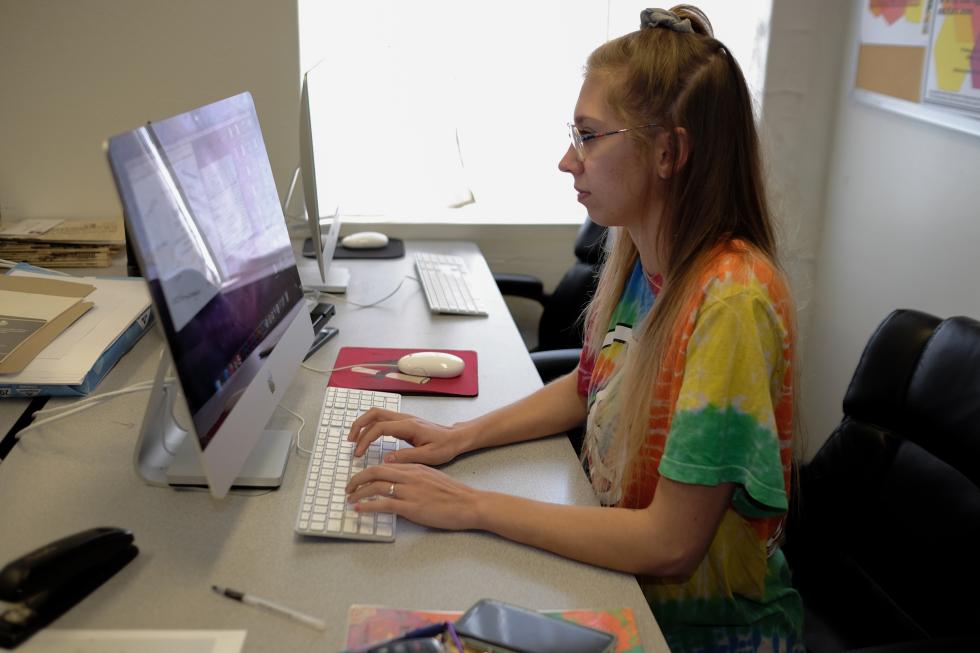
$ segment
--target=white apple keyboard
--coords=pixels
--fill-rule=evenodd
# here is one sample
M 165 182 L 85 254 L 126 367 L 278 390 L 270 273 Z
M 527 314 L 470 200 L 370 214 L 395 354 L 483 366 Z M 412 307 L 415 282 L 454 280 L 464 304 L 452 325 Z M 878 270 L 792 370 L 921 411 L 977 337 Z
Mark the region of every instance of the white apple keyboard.
M 419 252 L 415 256 L 415 265 L 430 311 L 436 313 L 487 316 L 488 313 L 479 295 L 473 291 L 468 271 L 462 257 Z
M 393 541 L 395 537 L 396 516 L 391 513 L 359 513 L 346 503 L 346 486 L 351 476 L 371 465 L 380 464 L 384 455 L 399 448 L 400 441 L 387 435 L 373 442 L 361 458 L 352 458 L 354 443 L 346 441 L 350 426 L 359 415 L 374 406 L 396 411 L 400 409 L 400 394 L 327 387 L 314 444 L 310 458 L 295 528 L 296 532 L 303 535 L 375 541 Z

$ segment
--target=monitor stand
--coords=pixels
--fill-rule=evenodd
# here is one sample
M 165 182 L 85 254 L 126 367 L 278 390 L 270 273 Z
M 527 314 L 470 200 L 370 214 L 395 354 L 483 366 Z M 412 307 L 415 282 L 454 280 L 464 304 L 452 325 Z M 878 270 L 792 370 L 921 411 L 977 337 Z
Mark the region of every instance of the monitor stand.
M 319 272 L 315 267 L 307 268 L 303 268 L 300 272 L 301 283 L 305 289 L 315 290 L 328 293 L 342 294 L 347 292 L 350 279 L 350 272 L 348 268 L 331 265 L 327 271 L 325 281 L 321 280 Z
M 327 266 L 325 282 L 320 276 L 319 271 L 316 265 L 303 264 L 297 260 L 297 266 L 303 287 L 307 289 L 330 293 L 342 294 L 347 292 L 350 279 L 350 272 L 348 268 L 335 266 L 332 262 Z M 307 238 L 304 242 L 302 248 L 302 254 L 304 258 L 315 258 L 312 238 Z
M 135 452 L 134 462 L 138 475 L 151 486 L 196 486 L 207 487 L 208 483 L 201 467 L 197 444 L 191 439 L 197 436 L 181 426 L 174 414 L 177 403 L 178 389 L 174 380 L 166 381 L 166 375 L 173 368 L 168 353 L 164 350 L 161 356 Z M 292 442 L 291 431 L 265 430 L 232 485 L 233 488 L 275 488 L 281 485 Z M 183 418 L 189 423 L 190 419 L 185 409 Z

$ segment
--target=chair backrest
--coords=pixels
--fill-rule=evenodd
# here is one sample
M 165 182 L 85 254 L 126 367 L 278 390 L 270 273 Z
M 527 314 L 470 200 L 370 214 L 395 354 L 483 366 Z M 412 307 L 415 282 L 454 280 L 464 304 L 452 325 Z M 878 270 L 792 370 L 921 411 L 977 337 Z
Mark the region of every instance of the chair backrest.
M 844 419 L 813 459 L 800 468 L 798 497 L 791 513 L 785 550 L 794 571 L 794 580 L 815 620 L 837 630 L 833 648 L 867 646 L 921 639 L 973 636 L 980 616 L 980 598 L 975 590 L 980 580 L 980 322 L 963 316 L 943 320 L 917 311 L 899 310 L 888 316 L 869 340 L 844 398 Z
M 544 306 L 539 323 L 537 350 L 550 350 L 582 347 L 583 327 L 581 316 L 595 290 L 602 258 L 607 228 L 586 219 L 576 236 L 575 249 L 576 261 L 558 283 Z

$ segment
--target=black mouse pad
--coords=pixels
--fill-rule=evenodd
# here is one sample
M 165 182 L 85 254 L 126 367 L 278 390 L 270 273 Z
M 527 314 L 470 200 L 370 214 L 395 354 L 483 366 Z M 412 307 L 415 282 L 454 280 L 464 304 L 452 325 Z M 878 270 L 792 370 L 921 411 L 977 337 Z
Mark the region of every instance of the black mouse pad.
M 352 249 L 343 247 L 339 242 L 335 249 L 333 259 L 391 259 L 403 257 L 405 252 L 403 239 L 391 238 L 385 247 L 374 249 Z M 304 243 L 303 250 L 303 256 L 307 258 L 316 258 L 311 239 L 307 239 Z

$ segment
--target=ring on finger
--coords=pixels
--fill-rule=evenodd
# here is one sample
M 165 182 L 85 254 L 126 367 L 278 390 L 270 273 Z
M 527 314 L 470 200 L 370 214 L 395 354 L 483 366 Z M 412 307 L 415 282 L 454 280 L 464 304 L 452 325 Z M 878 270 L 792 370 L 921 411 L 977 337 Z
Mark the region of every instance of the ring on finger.
M 396 488 L 396 484 L 392 482 L 389 487 L 388 490 L 387 495 L 390 499 L 395 497 Z

